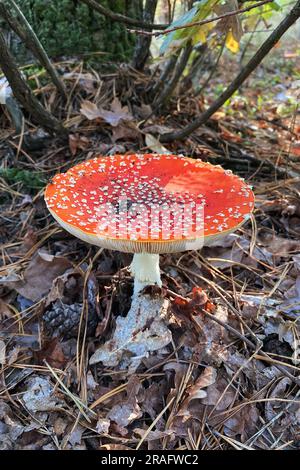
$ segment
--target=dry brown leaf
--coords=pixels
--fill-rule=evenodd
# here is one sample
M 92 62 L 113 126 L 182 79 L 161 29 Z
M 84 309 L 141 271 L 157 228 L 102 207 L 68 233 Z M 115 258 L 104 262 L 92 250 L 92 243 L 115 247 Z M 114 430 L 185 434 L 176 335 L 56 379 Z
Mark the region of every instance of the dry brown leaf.
M 215 406 L 216 411 L 222 411 L 228 408 L 233 402 L 235 398 L 236 392 L 232 386 L 228 387 L 228 383 L 225 378 L 220 378 L 216 383 L 209 385 L 206 390 L 206 397 L 200 400 L 204 405 Z
M 110 425 L 110 420 L 106 418 L 99 418 L 96 425 L 96 432 L 101 435 L 104 434 L 108 434 L 109 429 Z
M 241 436 L 241 441 L 243 442 L 255 432 L 256 428 L 256 424 L 258 420 L 259 414 L 258 410 L 254 404 L 250 404 L 241 407 L 234 415 L 226 420 L 224 424 L 224 432 L 227 436 L 232 437 L 239 435 Z
M 215 368 L 208 366 L 201 374 L 194 384 L 190 386 L 187 390 L 188 397 L 184 400 L 177 413 L 178 416 L 186 416 L 190 418 L 191 414 L 189 410 L 189 405 L 191 401 L 197 399 L 201 399 L 207 396 L 207 391 L 203 389 L 211 385 L 215 382 L 217 375 L 217 371 Z
M 0 283 L 15 290 L 24 297 L 34 302 L 41 300 L 51 288 L 54 280 L 72 266 L 71 262 L 65 257 L 51 255 L 44 251 L 38 251 L 33 257 L 24 273 L 22 281 L 21 279 L 15 276 L 14 278 L 1 278 Z
M 146 144 L 149 149 L 156 153 L 161 154 L 167 154 L 171 152 L 159 142 L 159 140 L 152 135 L 150 134 L 146 134 L 145 139 Z
M 262 244 L 266 247 L 269 252 L 276 256 L 289 256 L 293 252 L 300 252 L 300 241 L 281 237 L 265 232 L 264 234 L 260 234 L 260 240 Z
M 127 399 L 122 402 L 114 405 L 107 415 L 106 418 L 115 422 L 119 426 L 125 428 L 131 423 L 142 416 L 143 414 L 139 405 L 137 396 L 140 389 L 141 385 L 140 381 L 136 375 L 132 375 L 128 381 L 127 390 Z
M 115 142 L 119 140 L 135 140 L 141 137 L 141 133 L 134 123 L 127 122 L 125 125 L 125 123 L 121 123 L 117 126 L 113 128 L 112 133 L 112 141 Z
M 89 142 L 88 138 L 87 138 L 76 133 L 77 134 L 69 134 L 69 146 L 72 156 L 75 156 L 77 152 L 78 149 L 83 150 L 84 150 L 88 147 L 89 143 Z
M 107 419 L 114 421 L 117 425 L 122 427 L 126 427 L 134 421 L 142 416 L 141 407 L 136 403 L 124 403 L 122 404 L 118 404 L 113 407 L 107 415 Z
M 102 119 L 113 127 L 119 126 L 120 122 L 129 121 L 133 120 L 133 116 L 130 114 L 127 106 L 122 107 L 122 106 L 118 98 L 115 98 L 110 106 L 110 111 L 106 110 L 102 108 L 98 108 L 96 104 L 86 100 L 82 102 L 80 111 L 87 119 L 92 120 L 100 118 Z
M 272 400 L 272 398 L 284 398 L 284 397 L 286 393 L 287 389 L 291 384 L 292 383 L 290 379 L 286 377 L 285 377 L 280 380 L 279 381 L 272 390 L 270 394 L 270 400 L 265 403 L 265 412 L 267 420 L 270 421 L 277 415 L 280 410 L 286 407 L 286 403 L 278 402 Z
M 133 449 L 127 446 L 120 444 L 107 444 L 100 446 L 100 450 L 107 450 L 112 451 L 125 450 L 132 451 Z
M 148 432 L 147 430 L 139 428 L 134 428 L 133 433 L 138 435 L 141 439 L 147 432 L 147 436 L 144 439 L 145 442 L 161 439 L 165 437 L 169 437 L 174 436 L 174 431 L 169 429 L 165 431 L 156 430 Z
M 226 345 L 227 341 L 227 333 L 224 327 L 205 316 L 205 312 L 198 315 L 193 315 L 192 318 L 195 324 L 197 325 L 199 333 L 199 340 L 196 352 L 199 360 L 203 360 L 214 365 L 219 365 L 227 360 L 228 356 L 228 351 Z M 217 306 L 213 316 L 215 316 L 224 323 L 227 323 L 228 317 L 228 312 L 223 306 Z
M 88 119 L 91 120 L 97 119 L 103 117 L 101 116 L 101 112 L 100 110 L 95 103 L 93 103 L 87 100 L 84 100 L 81 104 L 80 112 Z
M 53 339 L 45 342 L 44 346 L 40 351 L 36 351 L 34 354 L 37 360 L 42 365 L 45 359 L 49 365 L 55 368 L 62 369 L 66 364 L 68 360 L 65 356 L 58 338 Z

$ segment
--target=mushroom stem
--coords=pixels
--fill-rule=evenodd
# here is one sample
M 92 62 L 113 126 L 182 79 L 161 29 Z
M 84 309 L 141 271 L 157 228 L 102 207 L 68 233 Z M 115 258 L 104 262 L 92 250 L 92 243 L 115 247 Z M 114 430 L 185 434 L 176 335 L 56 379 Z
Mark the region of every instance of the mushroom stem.
M 160 288 L 162 284 L 160 275 L 159 262 L 159 254 L 141 253 L 135 253 L 130 268 L 131 272 L 134 277 L 134 297 L 145 287 L 149 285 L 158 285 Z

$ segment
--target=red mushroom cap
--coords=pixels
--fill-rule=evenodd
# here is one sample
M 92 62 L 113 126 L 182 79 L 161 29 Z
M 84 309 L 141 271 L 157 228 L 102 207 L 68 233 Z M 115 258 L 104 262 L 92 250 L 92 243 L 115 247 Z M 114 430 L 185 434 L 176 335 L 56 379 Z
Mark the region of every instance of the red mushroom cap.
M 248 218 L 254 207 L 254 196 L 250 187 L 240 178 L 234 175 L 229 171 L 202 161 L 176 155 L 142 154 L 116 155 L 108 157 L 99 157 L 76 165 L 65 173 L 56 175 L 48 185 L 45 192 L 45 199 L 50 212 L 62 226 L 77 237 L 94 244 L 122 251 L 137 252 L 169 252 L 190 249 L 186 242 L 204 237 L 204 245 L 210 240 L 234 231 Z M 182 219 L 187 222 L 183 228 Z

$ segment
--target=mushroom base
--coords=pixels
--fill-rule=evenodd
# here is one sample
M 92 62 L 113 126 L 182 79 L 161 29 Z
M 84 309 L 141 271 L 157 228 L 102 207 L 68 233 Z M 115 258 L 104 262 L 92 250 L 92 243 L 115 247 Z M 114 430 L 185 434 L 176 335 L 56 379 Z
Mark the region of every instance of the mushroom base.
M 131 272 L 134 277 L 134 297 L 145 287 L 149 285 L 156 285 L 160 287 L 162 285 L 160 273 L 159 262 L 159 254 L 141 253 L 135 253 L 130 268 Z
M 159 296 L 141 295 L 133 298 L 131 307 L 126 317 L 118 316 L 116 320 L 116 327 L 112 338 L 103 345 L 94 353 L 90 359 L 90 364 L 95 364 L 101 361 L 105 367 L 117 367 L 122 370 L 127 369 L 128 374 L 133 373 L 138 367 L 144 358 L 146 358 L 155 351 L 160 350 L 160 351 L 172 341 L 172 334 L 168 327 L 168 308 L 169 304 L 168 300 Z

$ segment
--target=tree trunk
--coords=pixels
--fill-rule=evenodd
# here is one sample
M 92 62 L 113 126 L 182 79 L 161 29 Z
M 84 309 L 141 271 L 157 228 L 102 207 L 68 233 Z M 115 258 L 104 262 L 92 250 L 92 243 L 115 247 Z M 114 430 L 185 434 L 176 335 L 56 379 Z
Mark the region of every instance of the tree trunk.
M 67 135 L 67 131 L 58 120 L 47 111 L 43 107 L 34 95 L 29 87 L 22 77 L 17 65 L 7 46 L 2 32 L 0 30 L 0 66 L 12 89 L 15 98 L 32 116 L 36 122 L 50 132 L 61 135 Z
M 144 67 L 149 57 L 150 53 L 151 40 L 152 40 L 151 36 L 147 36 L 139 35 L 137 41 L 133 57 L 132 66 L 137 70 L 143 70 Z M 146 23 L 153 23 L 154 21 L 157 4 L 159 0 L 146 0 L 146 1 L 143 13 L 143 21 Z

